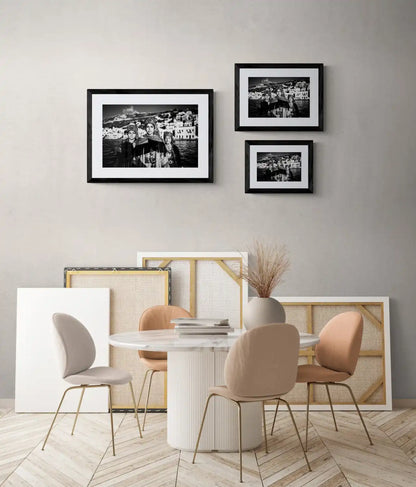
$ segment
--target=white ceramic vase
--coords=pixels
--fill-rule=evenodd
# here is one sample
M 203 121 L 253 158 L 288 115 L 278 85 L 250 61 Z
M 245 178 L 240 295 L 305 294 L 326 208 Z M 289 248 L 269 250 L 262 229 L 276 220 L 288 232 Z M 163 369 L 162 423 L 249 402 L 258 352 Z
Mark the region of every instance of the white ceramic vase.
M 267 298 L 254 297 L 249 301 L 244 314 L 244 324 L 246 329 L 249 330 L 256 327 L 271 323 L 285 323 L 286 317 L 284 308 L 279 301 L 271 297 Z

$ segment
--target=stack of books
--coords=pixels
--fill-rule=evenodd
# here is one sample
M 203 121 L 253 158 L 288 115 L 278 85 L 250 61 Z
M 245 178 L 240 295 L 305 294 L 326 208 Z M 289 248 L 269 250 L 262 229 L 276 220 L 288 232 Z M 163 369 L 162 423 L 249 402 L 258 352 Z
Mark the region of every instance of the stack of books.
M 224 335 L 235 330 L 231 327 L 230 327 L 228 319 L 215 319 L 193 318 L 178 318 L 171 321 L 175 324 L 174 331 L 182 335 L 203 335 L 207 334 L 220 335 Z

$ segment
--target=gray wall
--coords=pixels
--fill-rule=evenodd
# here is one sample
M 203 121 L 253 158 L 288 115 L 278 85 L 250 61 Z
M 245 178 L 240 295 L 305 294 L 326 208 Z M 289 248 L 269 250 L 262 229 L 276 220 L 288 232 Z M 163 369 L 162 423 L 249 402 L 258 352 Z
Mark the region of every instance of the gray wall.
M 14 397 L 15 323 L 16 287 L 62 285 L 64 266 L 135 265 L 136 250 L 214 251 L 244 249 L 253 237 L 268 237 L 288 244 L 293 265 L 278 293 L 282 295 L 389 295 L 391 299 L 393 394 L 395 398 L 415 398 L 416 338 L 414 295 L 416 270 L 414 244 L 416 237 L 415 187 L 416 119 L 415 100 L 416 4 L 415 0 L 145 0 L 97 1 L 0 0 L 0 101 L 0 199 L 1 236 L 0 289 L 0 398 Z M 86 184 L 86 92 L 87 88 L 213 88 L 215 92 L 215 184 Z M 325 132 L 237 133 L 233 130 L 234 102 L 233 68 L 236 62 L 321 62 L 325 64 Z M 244 139 L 307 138 L 315 140 L 315 194 L 244 194 Z

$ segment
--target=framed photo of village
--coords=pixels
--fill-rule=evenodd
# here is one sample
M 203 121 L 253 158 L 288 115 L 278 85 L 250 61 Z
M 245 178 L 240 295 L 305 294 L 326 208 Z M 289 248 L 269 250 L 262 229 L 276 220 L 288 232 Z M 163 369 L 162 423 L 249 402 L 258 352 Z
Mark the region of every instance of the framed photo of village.
M 313 142 L 309 140 L 247 140 L 245 144 L 245 193 L 313 193 Z
M 123 90 L 89 89 L 87 93 L 87 136 L 87 182 L 213 182 L 213 90 Z
M 240 131 L 247 130 L 310 130 L 323 131 L 323 64 L 235 64 L 235 130 Z

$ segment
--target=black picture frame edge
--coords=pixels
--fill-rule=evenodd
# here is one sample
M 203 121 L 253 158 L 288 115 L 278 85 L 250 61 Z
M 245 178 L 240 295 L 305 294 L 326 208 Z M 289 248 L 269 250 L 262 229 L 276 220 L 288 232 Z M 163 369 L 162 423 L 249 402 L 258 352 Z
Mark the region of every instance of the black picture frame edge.
M 309 194 L 313 193 L 313 150 L 314 140 L 245 140 L 245 193 L 261 193 L 265 194 L 270 193 L 270 194 L 277 193 L 309 193 Z M 268 188 L 250 188 L 250 145 L 308 145 L 308 188 L 299 188 L 295 189 L 285 188 L 272 189 Z
M 323 109 L 324 87 L 324 63 L 235 63 L 235 131 L 261 131 L 265 132 L 286 131 L 324 131 L 324 116 Z M 254 67 L 259 69 L 272 68 L 281 69 L 294 68 L 298 69 L 307 68 L 318 69 L 318 125 L 314 127 L 308 126 L 284 127 L 244 126 L 240 125 L 239 117 L 240 113 L 239 108 L 240 81 L 239 74 L 240 69 Z
M 213 140 L 214 134 L 214 89 L 143 89 L 87 89 L 87 183 L 151 183 L 214 183 L 214 163 L 213 165 L 214 144 Z M 92 96 L 95 94 L 208 94 L 208 178 L 140 178 L 96 178 L 92 177 Z

